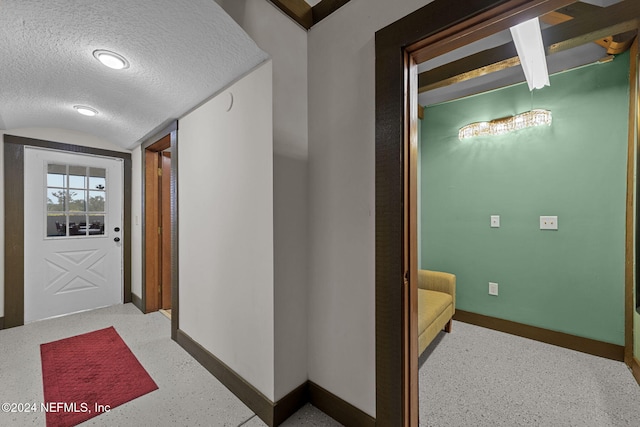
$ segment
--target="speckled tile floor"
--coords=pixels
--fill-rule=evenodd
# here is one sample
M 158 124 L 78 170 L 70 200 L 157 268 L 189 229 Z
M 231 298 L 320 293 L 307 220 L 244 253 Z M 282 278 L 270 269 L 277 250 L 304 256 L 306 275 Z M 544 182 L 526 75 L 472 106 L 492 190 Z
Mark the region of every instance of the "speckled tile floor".
M 454 321 L 452 334 L 441 333 L 420 358 L 420 426 L 447 427 L 483 426 L 606 427 L 640 426 L 640 388 L 624 363 L 618 362 Z
M 262 427 L 266 425 L 255 414 L 170 338 L 170 320 L 158 312 L 144 315 L 130 303 L 33 323 L 23 326 L 0 331 L 0 402 L 33 403 L 43 402 L 42 377 L 39 344 L 45 343 L 107 327 L 113 326 L 160 388 L 81 424 L 89 426 L 230 426 Z M 340 426 L 335 421 L 311 405 L 306 405 L 285 422 L 282 426 Z M 45 413 L 0 413 L 0 426 L 45 426 Z
M 640 388 L 624 364 L 462 323 L 455 322 L 452 335 L 441 333 L 420 359 L 420 425 L 438 427 L 495 426 L 558 426 L 607 427 L 640 426 Z M 0 402 L 40 403 L 43 399 L 39 344 L 107 327 L 113 325 L 158 385 L 159 389 L 92 419 L 83 424 L 93 426 L 222 426 L 265 427 L 264 423 L 248 408 L 170 338 L 170 321 L 160 313 L 142 314 L 131 303 L 58 318 L 0 331 Z M 307 405 L 287 420 L 282 427 L 310 426 L 332 427 L 341 425 L 313 406 Z M 0 413 L 0 426 L 45 426 L 45 413 Z

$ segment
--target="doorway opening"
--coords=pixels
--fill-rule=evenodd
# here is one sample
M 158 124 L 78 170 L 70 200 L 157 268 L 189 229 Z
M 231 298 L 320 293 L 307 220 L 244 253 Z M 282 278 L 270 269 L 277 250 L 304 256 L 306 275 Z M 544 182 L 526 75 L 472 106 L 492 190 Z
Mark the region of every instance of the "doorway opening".
M 419 203 L 417 196 L 417 167 L 418 127 L 417 120 L 418 88 L 426 86 L 418 69 L 419 64 L 505 30 L 526 20 L 547 14 L 575 2 L 558 0 L 492 0 L 474 2 L 453 10 L 443 1 L 437 0 L 376 33 L 376 377 L 377 387 L 376 402 L 377 422 L 381 424 L 412 426 L 418 424 L 417 353 L 417 280 L 418 256 L 416 211 Z M 625 250 L 625 354 L 631 349 L 633 300 L 633 162 L 637 129 L 637 109 L 630 105 L 629 160 L 627 171 L 627 197 Z M 611 17 L 610 29 L 614 35 L 637 27 L 636 17 Z M 576 33 L 567 37 L 550 47 L 561 48 L 583 36 Z M 578 25 L 577 21 L 564 27 L 576 31 L 585 31 L 587 27 Z M 602 24 L 605 20 L 601 16 L 596 21 Z
M 144 234 L 145 246 L 145 260 L 144 264 L 145 276 L 145 313 L 160 311 L 171 319 L 171 298 L 172 294 L 171 285 L 171 161 L 171 135 L 167 135 L 144 149 L 145 178 L 144 215 L 145 230 Z
M 139 308 L 146 313 L 159 311 L 170 318 L 172 339 L 176 339 L 177 335 L 179 313 L 178 294 L 178 257 L 177 238 L 178 234 L 177 217 L 177 157 L 178 153 L 177 134 L 177 122 L 175 122 L 141 144 L 142 188 L 142 258 L 143 262 L 142 275 L 142 295 Z

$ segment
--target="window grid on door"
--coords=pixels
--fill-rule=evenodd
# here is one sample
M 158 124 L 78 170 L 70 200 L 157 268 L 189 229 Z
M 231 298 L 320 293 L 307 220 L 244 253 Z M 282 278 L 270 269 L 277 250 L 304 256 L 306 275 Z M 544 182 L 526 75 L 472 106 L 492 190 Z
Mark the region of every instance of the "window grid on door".
M 79 237 L 90 237 L 101 236 L 105 234 L 107 190 L 106 169 L 86 166 L 50 163 L 47 165 L 46 200 L 46 238 Z

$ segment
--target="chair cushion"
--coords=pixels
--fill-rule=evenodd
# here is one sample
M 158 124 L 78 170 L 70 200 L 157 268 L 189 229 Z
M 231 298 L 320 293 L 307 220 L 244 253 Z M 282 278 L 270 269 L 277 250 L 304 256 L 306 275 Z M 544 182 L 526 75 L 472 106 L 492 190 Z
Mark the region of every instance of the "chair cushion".
M 418 289 L 418 333 L 422 333 L 445 309 L 453 303 L 452 295 L 446 293 L 435 291 L 420 289 Z

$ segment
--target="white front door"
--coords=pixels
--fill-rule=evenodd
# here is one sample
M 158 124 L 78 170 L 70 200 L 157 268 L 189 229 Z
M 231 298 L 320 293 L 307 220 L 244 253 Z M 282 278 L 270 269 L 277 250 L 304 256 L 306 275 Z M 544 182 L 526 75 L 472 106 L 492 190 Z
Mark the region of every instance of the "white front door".
M 122 303 L 123 299 L 122 245 L 123 235 L 123 161 L 118 159 L 25 147 L 24 168 L 24 256 L 24 323 L 80 311 Z

